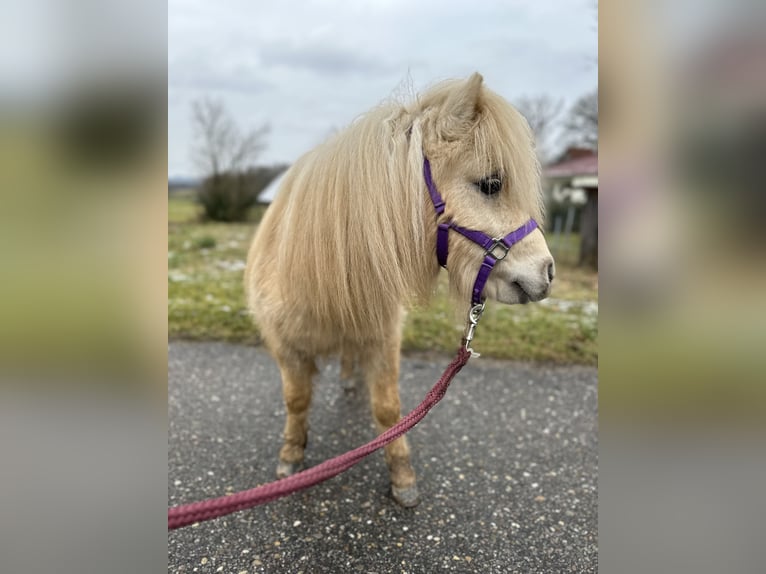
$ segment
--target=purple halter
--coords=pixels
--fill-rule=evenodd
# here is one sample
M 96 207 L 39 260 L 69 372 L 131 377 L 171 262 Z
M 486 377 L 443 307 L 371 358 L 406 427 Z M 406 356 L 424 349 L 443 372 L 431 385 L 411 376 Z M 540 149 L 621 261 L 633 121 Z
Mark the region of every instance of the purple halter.
M 484 259 L 475 280 L 472 292 L 472 306 L 482 305 L 483 301 L 482 293 L 491 271 L 497 262 L 504 259 L 513 245 L 539 227 L 535 219 L 530 219 L 520 227 L 501 238 L 494 238 L 481 231 L 461 227 L 452 222 L 438 223 L 436 251 L 439 264 L 445 268 L 447 263 L 449 230 L 452 229 L 485 249 Z M 444 212 L 445 203 L 433 182 L 429 160 L 424 157 L 423 170 L 424 179 L 438 217 Z

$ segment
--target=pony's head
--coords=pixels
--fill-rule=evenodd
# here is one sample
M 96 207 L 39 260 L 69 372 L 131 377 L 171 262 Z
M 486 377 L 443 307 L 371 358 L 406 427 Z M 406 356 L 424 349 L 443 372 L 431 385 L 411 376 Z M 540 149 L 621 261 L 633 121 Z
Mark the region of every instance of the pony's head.
M 503 237 L 532 219 L 543 226 L 543 202 L 540 183 L 540 169 L 530 128 L 521 114 L 502 98 L 485 87 L 481 75 L 475 73 L 466 80 L 444 82 L 426 93 L 407 110 L 411 149 L 420 149 L 429 162 L 434 184 L 445 203 L 445 211 L 437 219 L 441 222 L 450 221 L 463 228 L 479 230 L 492 237 Z M 503 259 L 497 261 L 483 289 L 483 296 L 507 304 L 538 301 L 548 296 L 554 273 L 554 261 L 539 227 L 512 246 Z M 470 300 L 477 274 L 486 254 L 486 249 L 455 231 L 450 231 L 448 267 L 451 286 L 461 300 Z M 410 161 L 416 163 L 417 159 L 410 155 Z

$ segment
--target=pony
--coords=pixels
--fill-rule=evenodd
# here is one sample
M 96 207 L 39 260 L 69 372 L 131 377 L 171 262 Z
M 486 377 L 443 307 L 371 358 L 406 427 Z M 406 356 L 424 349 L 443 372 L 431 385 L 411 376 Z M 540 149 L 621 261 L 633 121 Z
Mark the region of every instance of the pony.
M 245 273 L 245 289 L 249 311 L 260 329 L 264 343 L 278 364 L 287 414 L 276 476 L 285 477 L 302 467 L 308 434 L 308 416 L 317 357 L 340 355 L 342 380 L 352 377 L 355 367 L 368 386 L 372 415 L 380 433 L 400 420 L 399 374 L 401 329 L 404 313 L 410 305 L 425 304 L 434 290 L 441 267 L 436 254 L 439 223 L 452 222 L 499 236 L 529 220 L 543 222 L 543 205 L 539 167 L 531 131 L 523 116 L 501 97 L 486 87 L 480 74 L 474 73 L 470 78 L 440 82 L 411 102 L 386 101 L 355 120 L 352 124 L 300 158 L 286 173 L 276 198 L 266 212 L 251 242 Z M 540 300 L 548 296 L 554 273 L 554 262 L 540 229 L 533 228 L 497 261 L 479 295 L 508 305 Z M 491 251 L 456 233 L 445 233 L 450 255 L 446 271 L 459 314 L 471 308 L 471 290 L 483 259 L 492 258 Z M 384 448 L 393 498 L 404 507 L 414 506 L 420 500 L 407 437 L 401 437 Z M 443 204 L 435 212 L 427 185 L 437 188 Z M 429 185 L 424 180 L 424 162 L 428 163 Z

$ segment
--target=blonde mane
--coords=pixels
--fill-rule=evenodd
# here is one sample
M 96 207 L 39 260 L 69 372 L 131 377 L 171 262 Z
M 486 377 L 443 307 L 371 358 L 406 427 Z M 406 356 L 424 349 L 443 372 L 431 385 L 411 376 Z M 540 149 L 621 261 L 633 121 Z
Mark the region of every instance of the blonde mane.
M 388 330 L 401 305 L 426 301 L 432 292 L 439 269 L 435 256 L 436 218 L 422 176 L 424 151 L 430 156 L 446 153 L 435 132 L 440 109 L 458 82 L 450 81 L 437 85 L 411 103 L 386 102 L 357 119 L 350 126 L 296 161 L 289 171 L 276 198 L 263 219 L 251 248 L 246 276 L 249 305 L 252 311 L 287 301 L 298 307 L 293 311 L 311 318 L 306 323 L 342 330 L 346 337 L 370 339 Z M 486 173 L 503 172 L 512 183 L 515 198 L 528 214 L 542 223 L 542 203 L 539 185 L 539 170 L 526 121 L 500 97 L 484 88 L 480 113 L 472 132 L 476 159 L 486 164 Z

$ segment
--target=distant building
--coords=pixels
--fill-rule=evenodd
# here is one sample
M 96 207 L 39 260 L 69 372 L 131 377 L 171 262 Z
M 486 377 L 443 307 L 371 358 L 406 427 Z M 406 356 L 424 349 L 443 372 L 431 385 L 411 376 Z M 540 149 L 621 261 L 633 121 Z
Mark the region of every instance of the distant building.
M 580 148 L 569 148 L 556 162 L 544 168 L 543 173 L 551 189 L 553 201 L 564 201 L 569 199 L 575 203 L 586 204 L 588 189 L 597 194 L 598 186 L 598 154 L 592 150 Z
M 581 243 L 580 248 L 579 264 L 598 268 L 598 153 L 592 150 L 581 148 L 569 148 L 556 162 L 544 168 L 543 173 L 553 201 L 561 202 L 568 201 L 576 205 L 583 205 L 580 220 Z
M 285 170 L 273 179 L 270 182 L 258 195 L 257 199 L 258 203 L 265 204 L 270 204 L 274 200 L 287 171 Z

